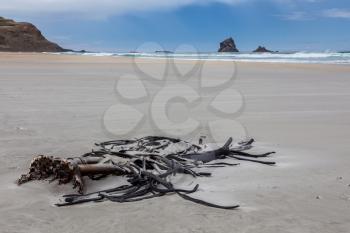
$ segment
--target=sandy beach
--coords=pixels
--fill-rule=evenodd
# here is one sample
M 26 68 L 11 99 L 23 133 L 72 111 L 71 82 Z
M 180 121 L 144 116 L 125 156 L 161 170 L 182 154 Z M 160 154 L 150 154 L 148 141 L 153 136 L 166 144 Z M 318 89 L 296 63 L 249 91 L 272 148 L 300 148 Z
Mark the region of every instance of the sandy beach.
M 135 68 L 133 58 L 123 57 L 100 57 L 69 55 L 6 53 L 0 53 L 0 232 L 8 233 L 69 232 L 79 233 L 108 232 L 183 232 L 209 232 L 310 233 L 347 233 L 350 228 L 350 143 L 350 65 L 260 63 L 244 62 L 236 63 L 236 74 L 233 88 L 241 93 L 244 98 L 244 107 L 236 118 L 247 130 L 248 135 L 256 139 L 256 150 L 273 150 L 277 152 L 272 159 L 278 163 L 273 167 L 242 162 L 239 167 L 213 170 L 214 177 L 197 180 L 204 195 L 214 187 L 218 197 L 222 196 L 241 205 L 237 210 L 223 210 L 206 207 L 186 201 L 174 195 L 133 203 L 92 203 L 64 208 L 52 206 L 62 193 L 72 191 L 70 186 L 59 186 L 55 183 L 34 182 L 18 187 L 15 182 L 19 175 L 25 173 L 32 158 L 38 154 L 61 156 L 78 156 L 90 150 L 95 142 L 113 139 L 103 126 L 103 117 L 107 109 L 116 102 L 115 83 L 117 77 L 134 72 Z M 207 61 L 202 72 L 224 75 L 230 64 L 223 61 Z M 160 75 L 165 59 L 142 59 L 139 63 L 152 73 Z M 138 134 L 147 134 L 152 126 L 146 124 Z M 192 66 L 194 61 L 177 61 L 183 67 Z M 231 133 L 228 128 L 221 128 L 219 133 L 227 137 Z M 168 77 L 176 77 L 175 70 L 168 69 Z M 204 111 L 196 113 L 209 120 Z

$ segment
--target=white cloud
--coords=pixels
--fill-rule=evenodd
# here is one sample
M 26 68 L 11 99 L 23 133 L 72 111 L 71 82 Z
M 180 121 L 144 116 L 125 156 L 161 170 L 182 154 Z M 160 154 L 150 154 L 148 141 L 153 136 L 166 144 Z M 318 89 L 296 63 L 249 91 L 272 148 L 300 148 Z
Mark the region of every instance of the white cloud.
M 331 9 L 324 11 L 323 15 L 326 17 L 333 18 L 341 18 L 350 19 L 350 10 L 342 9 L 332 8 L 334 9 Z
M 241 3 L 257 2 L 260 1 L 272 2 L 283 5 L 296 4 L 303 2 L 315 2 L 320 0 L 0 0 L 0 14 L 12 16 L 13 15 L 29 17 L 30 16 L 39 16 L 47 14 L 63 13 L 64 14 L 76 14 L 81 17 L 100 18 L 104 18 L 112 15 L 131 14 L 136 14 L 139 12 L 150 11 L 169 10 L 191 5 L 204 5 L 214 3 L 220 3 L 229 5 L 233 5 Z
M 302 3 L 314 3 L 321 0 L 0 0 L 0 15 L 7 17 L 17 17 L 25 19 L 35 17 L 44 17 L 48 15 L 52 16 L 51 18 L 67 16 L 79 18 L 86 18 L 99 19 L 107 18 L 114 15 L 137 14 L 140 12 L 156 12 L 176 9 L 187 6 L 194 5 L 206 5 L 214 3 L 220 3 L 232 6 L 237 4 L 263 1 L 278 4 L 286 8 L 290 8 L 290 6 L 296 6 Z M 294 12 L 289 15 L 285 15 L 284 18 L 290 20 L 301 20 L 307 18 L 302 12 Z
M 233 4 L 250 1 L 252 0 L 0 0 L 0 12 L 5 15 L 26 15 L 41 14 L 64 13 L 73 14 L 71 13 L 82 14 L 85 16 L 98 17 L 107 17 L 112 15 L 116 15 L 132 13 L 143 11 L 163 10 L 172 9 L 195 4 L 201 4 L 199 5 L 214 3 Z
M 293 12 L 289 14 L 283 15 L 279 15 L 282 19 L 286 20 L 297 21 L 301 21 L 310 20 L 313 18 L 310 15 L 305 12 L 299 11 L 295 12 Z

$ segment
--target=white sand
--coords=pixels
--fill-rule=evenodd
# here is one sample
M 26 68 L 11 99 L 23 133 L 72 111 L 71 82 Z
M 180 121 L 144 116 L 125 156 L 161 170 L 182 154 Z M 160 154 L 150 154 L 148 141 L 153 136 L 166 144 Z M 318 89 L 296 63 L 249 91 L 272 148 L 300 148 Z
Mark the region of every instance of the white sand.
M 94 142 L 111 139 L 101 127 L 103 114 L 116 101 L 113 88 L 116 77 L 134 70 L 130 58 L 61 56 L 37 54 L 14 54 L 0 53 L 0 232 L 23 232 L 27 233 L 50 232 L 131 232 L 135 233 L 142 232 L 249 232 L 270 233 L 291 232 L 344 233 L 350 231 L 350 142 L 350 67 L 337 65 L 269 64 L 239 63 L 237 77 L 234 87 L 244 95 L 245 107 L 238 119 L 242 122 L 251 136 L 257 139 L 257 151 L 274 150 L 278 152 L 272 159 L 278 163 L 276 168 L 243 162 L 239 167 L 215 169 L 213 178 L 207 179 L 201 178 L 193 182 L 202 184 L 198 195 L 221 197 L 223 201 L 234 201 L 242 205 L 239 210 L 227 211 L 205 207 L 183 200 L 175 195 L 134 203 L 121 204 L 108 202 L 61 208 L 51 206 L 59 195 L 70 190 L 70 186 L 58 186 L 54 183 L 49 185 L 44 182 L 34 182 L 18 187 L 13 183 L 19 175 L 25 172 L 32 157 L 38 153 L 61 156 L 78 155 L 90 150 Z M 204 70 L 214 75 L 221 72 L 226 63 L 212 62 Z M 143 65 L 156 74 L 163 60 L 143 60 Z M 146 133 L 151 126 L 146 126 L 141 133 Z M 222 129 L 222 135 L 231 134 Z M 191 62 L 182 62 L 186 66 Z M 217 190 L 209 195 L 211 190 Z

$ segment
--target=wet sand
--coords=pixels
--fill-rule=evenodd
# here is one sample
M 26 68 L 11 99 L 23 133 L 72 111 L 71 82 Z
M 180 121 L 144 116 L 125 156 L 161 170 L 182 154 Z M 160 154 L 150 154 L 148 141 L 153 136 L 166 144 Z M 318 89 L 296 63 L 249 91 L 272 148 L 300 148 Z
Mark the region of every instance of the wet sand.
M 133 58 L 92 57 L 40 54 L 0 53 L 0 232 L 86 232 L 221 232 L 257 232 L 264 233 L 291 232 L 344 233 L 350 230 L 350 143 L 350 66 L 305 64 L 236 63 L 237 72 L 233 87 L 244 96 L 244 107 L 235 118 L 243 124 L 249 135 L 257 140 L 257 150 L 274 150 L 278 152 L 272 159 L 277 162 L 277 166 L 271 167 L 243 162 L 239 167 L 214 170 L 214 177 L 207 179 L 199 179 L 202 194 L 207 194 L 215 190 L 210 196 L 222 197 L 240 204 L 242 208 L 232 211 L 215 209 L 198 205 L 184 200 L 175 195 L 138 202 L 122 204 L 107 202 L 59 208 L 53 206 L 59 195 L 70 190 L 72 186 L 59 186 L 45 182 L 34 182 L 18 187 L 15 183 L 16 178 L 26 171 L 32 157 L 37 154 L 46 154 L 60 156 L 76 156 L 91 150 L 93 143 L 111 139 L 111 135 L 103 128 L 103 118 L 105 111 L 117 101 L 114 89 L 116 77 L 135 71 Z M 206 62 L 205 72 L 216 74 L 224 73 L 229 64 L 224 62 Z M 145 59 L 139 62 L 151 72 L 157 74 L 165 60 Z M 140 132 L 146 134 L 152 126 L 147 124 Z M 221 128 L 222 135 L 231 135 L 228 129 Z M 181 61 L 182 66 L 191 66 L 192 61 Z M 175 76 L 174 71 L 169 70 L 169 76 Z M 198 113 L 209 119 L 204 111 Z

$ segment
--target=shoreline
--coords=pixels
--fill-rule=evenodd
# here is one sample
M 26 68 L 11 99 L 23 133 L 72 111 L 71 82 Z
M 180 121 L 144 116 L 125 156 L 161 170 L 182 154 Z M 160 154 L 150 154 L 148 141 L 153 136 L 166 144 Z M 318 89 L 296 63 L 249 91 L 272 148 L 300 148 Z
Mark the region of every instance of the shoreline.
M 83 56 L 68 54 L 40 53 L 26 52 L 0 52 L 0 59 L 8 60 L 9 59 L 24 59 L 30 57 L 33 59 L 37 58 L 41 59 L 42 56 L 46 56 L 48 58 L 59 58 L 57 59 L 52 59 L 58 61 L 68 61 L 72 62 L 81 60 L 87 62 L 114 62 L 129 63 L 136 59 L 139 61 L 150 61 L 154 62 L 161 63 L 168 58 L 154 57 L 138 57 L 116 56 L 95 56 L 81 55 Z M 350 64 L 328 63 L 311 63 L 289 62 L 272 62 L 250 61 L 222 60 L 186 59 L 177 58 L 172 60 L 182 63 L 204 62 L 208 62 L 212 64 L 233 63 L 242 65 L 271 66 L 302 67 L 319 68 L 323 67 L 325 68 L 340 67 L 344 67 L 344 69 L 350 68 Z
M 261 64 L 259 63 L 266 64 L 293 64 L 316 65 L 331 65 L 350 66 L 350 60 L 345 62 L 333 61 L 335 62 L 327 61 L 305 61 L 299 60 L 301 61 L 290 60 L 288 61 L 281 58 L 280 60 L 276 59 L 268 60 L 269 59 L 263 60 L 264 59 L 259 60 L 255 59 L 238 59 L 220 58 L 222 59 L 216 58 L 188 58 L 179 56 L 175 57 L 170 55 L 169 57 L 163 56 L 151 56 L 153 55 L 145 56 L 141 56 L 123 55 L 123 53 L 85 53 L 82 54 L 78 53 L 74 54 L 64 53 L 37 52 L 36 52 L 0 52 L 0 56 L 3 55 L 7 56 L 16 55 L 48 55 L 66 57 L 82 57 L 105 58 L 116 58 L 135 59 L 158 60 L 164 60 L 169 59 L 177 61 L 200 62 L 198 61 L 209 62 L 229 62 L 244 63 Z M 257 56 L 270 55 L 275 55 L 273 54 L 262 54 L 256 53 L 258 54 L 248 54 L 251 55 Z M 220 56 L 225 58 L 225 55 Z M 109 54 L 105 56 L 104 54 Z

